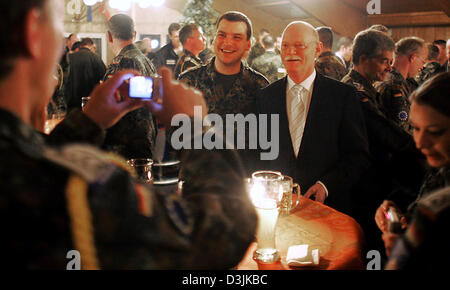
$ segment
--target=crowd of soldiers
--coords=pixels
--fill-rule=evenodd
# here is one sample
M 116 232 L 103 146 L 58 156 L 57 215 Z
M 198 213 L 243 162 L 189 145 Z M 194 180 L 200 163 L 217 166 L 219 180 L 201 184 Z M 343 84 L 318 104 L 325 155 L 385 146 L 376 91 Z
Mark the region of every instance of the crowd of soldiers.
M 236 266 L 253 240 L 256 228 L 256 213 L 244 188 L 243 179 L 257 168 L 255 151 L 243 150 L 184 150 L 175 153 L 182 163 L 181 178 L 186 181 L 182 194 L 160 192 L 157 187 L 136 182 L 128 172 L 129 168 L 122 158 L 149 158 L 164 160 L 169 142 L 163 140 L 170 135 L 163 128 L 171 126 L 171 118 L 178 113 L 194 118 L 192 106 L 201 106 L 204 115 L 211 112 L 223 118 L 228 114 L 255 114 L 264 106 L 259 99 L 282 82 L 281 99 L 292 98 L 287 88 L 308 81 L 306 110 L 319 108 L 318 98 L 334 96 L 319 96 L 320 82 L 339 91 L 343 98 L 334 109 L 339 133 L 331 134 L 339 149 L 318 153 L 338 158 L 326 169 L 334 172 L 315 176 L 304 196 L 323 203 L 340 198 L 341 192 L 333 192 L 333 184 L 345 183 L 340 177 L 353 180 L 351 197 L 359 207 L 350 212 L 363 228 L 370 242 L 380 237 L 373 236 L 373 215 L 382 200 L 391 197 L 404 211 L 419 193 L 424 196 L 433 190 L 449 185 L 448 165 L 437 167 L 422 188 L 420 181 L 424 176 L 423 158 L 415 148 L 410 120 L 410 97 L 418 85 L 439 72 L 449 70 L 450 40 L 427 44 L 418 37 L 406 37 L 394 44 L 386 27 L 379 25 L 359 32 L 353 41 L 342 37 L 336 53 L 332 53 L 333 33 L 330 27 L 315 28 L 304 22 L 294 22 L 287 26 L 281 42 L 266 30 L 261 30 L 259 40 L 252 45 L 253 28 L 250 19 L 241 12 L 231 11 L 221 15 L 216 22 L 216 34 L 209 49 L 201 27 L 195 24 L 170 24 L 168 31 L 170 43 L 152 53 L 149 39 L 135 43 L 135 24 L 131 17 L 118 13 L 108 20 L 107 29 L 108 42 L 114 54 L 112 62 L 106 67 L 96 53 L 92 41 L 84 38 L 79 44 L 76 34 L 69 35 L 65 53 L 61 61 L 60 78 L 65 82 L 53 96 L 63 95 L 66 101 L 67 117 L 47 136 L 37 133 L 42 130 L 52 89 L 49 81 L 60 44 L 61 25 L 56 11 L 62 10 L 57 1 L 49 0 L 38 2 L 20 0 L 1 8 L 13 16 L 0 20 L 10 33 L 2 41 L 2 48 L 10 44 L 22 50 L 19 54 L 6 49 L 0 60 L 0 153 L 4 162 L 0 169 L 2 180 L 2 225 L 8 237 L 1 240 L 6 252 L 0 264 L 29 268 L 64 268 L 66 249 L 79 248 L 88 268 L 213 269 L 232 268 Z M 135 74 L 156 78 L 159 71 L 165 98 L 142 102 L 130 99 L 123 86 L 126 79 Z M 11 28 L 19 21 L 23 22 L 23 41 L 14 35 L 17 31 Z M 320 103 L 323 120 L 332 115 L 328 104 Z M 73 142 L 87 143 L 111 152 L 107 154 L 87 145 L 67 145 Z M 24 31 L 30 31 L 38 45 L 33 45 Z M 87 96 L 91 99 L 81 109 L 81 98 Z M 413 195 L 395 196 L 400 189 Z M 360 144 L 345 144 L 346 140 L 360 140 Z M 340 160 L 357 153 L 359 159 Z M 26 21 L 13 18 L 23 14 L 28 16 Z M 344 174 L 358 171 L 360 178 Z M 291 51 L 303 55 L 304 59 L 287 53 Z M 361 152 L 348 152 L 347 148 L 357 148 Z M 291 99 L 302 101 L 299 93 Z M 300 161 L 290 167 L 303 167 Z M 32 174 L 22 172 L 25 166 Z M 302 140 L 314 139 L 310 134 Z M 179 82 L 171 81 L 172 74 Z M 14 223 L 6 222 L 14 216 Z

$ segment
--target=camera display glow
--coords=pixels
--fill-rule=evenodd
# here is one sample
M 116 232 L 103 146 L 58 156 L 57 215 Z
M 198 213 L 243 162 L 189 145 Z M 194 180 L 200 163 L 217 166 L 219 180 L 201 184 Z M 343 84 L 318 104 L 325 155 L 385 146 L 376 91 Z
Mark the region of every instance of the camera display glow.
M 130 97 L 135 98 L 144 98 L 149 99 L 152 97 L 153 85 L 153 81 L 151 78 L 147 78 L 142 76 L 137 76 L 130 79 L 130 86 L 129 93 Z

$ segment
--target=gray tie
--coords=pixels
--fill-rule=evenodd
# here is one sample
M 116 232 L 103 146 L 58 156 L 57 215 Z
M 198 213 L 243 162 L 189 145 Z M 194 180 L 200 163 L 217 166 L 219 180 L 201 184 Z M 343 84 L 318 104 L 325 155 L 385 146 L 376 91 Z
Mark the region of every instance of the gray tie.
M 290 89 L 289 93 L 292 99 L 290 107 L 291 111 L 291 120 L 289 128 L 290 128 L 291 138 L 296 158 L 298 155 L 299 149 L 301 142 L 303 134 L 305 123 L 305 105 L 304 100 L 302 96 L 305 92 L 304 88 L 300 85 L 296 85 Z

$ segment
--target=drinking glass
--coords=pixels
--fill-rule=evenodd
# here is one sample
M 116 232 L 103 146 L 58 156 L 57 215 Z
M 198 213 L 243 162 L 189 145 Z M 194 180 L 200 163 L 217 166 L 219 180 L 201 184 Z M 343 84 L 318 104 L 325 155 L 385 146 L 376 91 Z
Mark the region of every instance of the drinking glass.
M 300 185 L 296 183 L 294 183 L 292 178 L 288 176 L 284 175 L 282 182 L 281 180 L 283 191 L 283 196 L 281 201 L 280 210 L 280 215 L 282 216 L 286 216 L 290 214 L 291 210 L 297 207 L 299 203 L 300 199 L 301 192 Z M 297 196 L 297 197 L 294 203 L 293 201 L 293 197 L 294 191 Z
M 253 174 L 251 179 L 246 179 L 246 187 L 257 212 L 258 222 L 256 237 L 257 243 L 257 248 L 253 255 L 254 259 L 261 263 L 272 263 L 277 261 L 280 257 L 279 252 L 276 248 L 275 241 L 275 232 L 276 224 L 278 219 L 280 203 L 283 195 L 283 191 L 281 181 L 283 177 L 280 172 L 272 171 L 260 171 Z
M 153 183 L 153 179 L 152 170 L 153 160 L 151 159 L 140 158 L 136 159 L 132 159 L 128 160 L 128 164 L 135 169 L 135 171 L 137 175 L 137 179 L 145 183 Z

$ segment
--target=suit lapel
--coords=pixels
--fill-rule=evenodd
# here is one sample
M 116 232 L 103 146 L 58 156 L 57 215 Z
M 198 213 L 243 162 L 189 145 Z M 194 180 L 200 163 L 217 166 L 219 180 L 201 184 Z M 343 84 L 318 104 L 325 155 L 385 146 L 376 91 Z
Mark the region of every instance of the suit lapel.
M 310 146 L 314 146 L 312 140 L 317 140 L 316 136 L 321 134 L 319 125 L 321 122 L 322 117 L 324 112 L 324 108 L 328 105 L 323 103 L 325 101 L 323 96 L 326 95 L 325 88 L 322 87 L 322 80 L 320 74 L 317 74 L 316 78 L 314 82 L 310 105 L 308 113 L 305 124 L 305 126 L 299 152 L 297 159 L 303 159 L 308 158 L 308 154 L 303 154 L 306 152 L 310 152 L 315 150 L 309 150 Z

